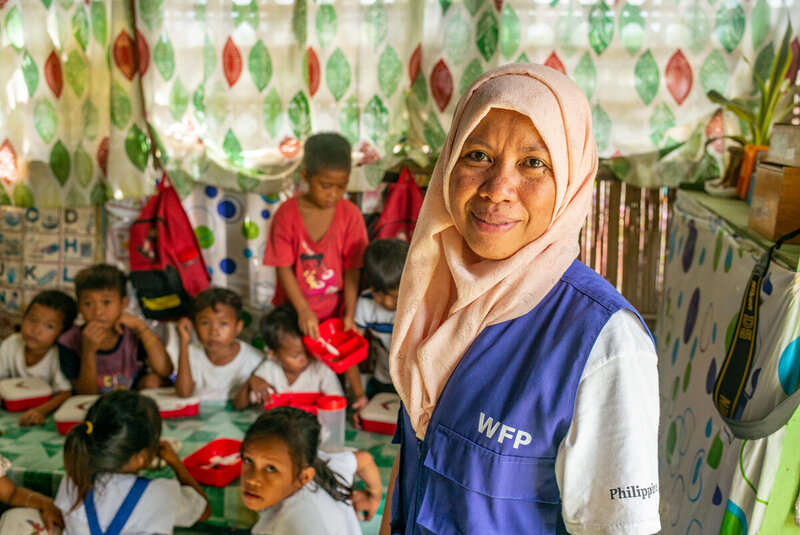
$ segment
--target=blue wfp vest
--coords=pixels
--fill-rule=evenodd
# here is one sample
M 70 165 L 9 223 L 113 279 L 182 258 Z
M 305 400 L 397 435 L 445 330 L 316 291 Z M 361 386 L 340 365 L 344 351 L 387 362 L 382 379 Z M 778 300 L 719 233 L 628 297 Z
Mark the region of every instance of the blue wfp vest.
M 473 342 L 449 378 L 433 413 L 423 442 L 417 439 L 405 409 L 401 408 L 395 440 L 401 442 L 399 470 L 391 505 L 393 534 L 500 534 L 505 535 L 566 533 L 561 515 L 561 501 L 555 473 L 555 463 L 559 445 L 570 427 L 578 385 L 588 356 L 601 330 L 612 315 L 623 308 L 634 309 L 604 278 L 576 260 L 544 299 L 525 316 L 485 328 Z

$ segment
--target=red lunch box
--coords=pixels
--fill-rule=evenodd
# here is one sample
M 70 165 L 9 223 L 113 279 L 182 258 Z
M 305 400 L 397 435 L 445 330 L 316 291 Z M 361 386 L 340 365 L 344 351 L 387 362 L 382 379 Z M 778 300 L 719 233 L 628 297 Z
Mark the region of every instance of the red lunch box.
M 353 330 L 343 331 L 343 323 L 341 319 L 334 318 L 322 322 L 319 326 L 319 333 L 322 341 L 304 336 L 303 341 L 308 351 L 321 360 L 337 374 L 341 373 L 364 360 L 368 354 L 368 341 Z M 330 352 L 325 343 L 333 347 L 339 352 L 338 356 Z
M 215 487 L 225 487 L 240 476 L 242 461 L 238 456 L 242 442 L 239 440 L 227 438 L 218 438 L 210 442 L 185 458 L 183 462 L 189 472 L 200 484 Z

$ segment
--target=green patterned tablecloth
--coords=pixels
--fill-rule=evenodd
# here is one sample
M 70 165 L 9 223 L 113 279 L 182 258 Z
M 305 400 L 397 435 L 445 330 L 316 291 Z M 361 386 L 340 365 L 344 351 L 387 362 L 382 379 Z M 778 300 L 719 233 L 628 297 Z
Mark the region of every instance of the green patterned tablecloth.
M 8 475 L 17 484 L 54 496 L 64 472 L 62 455 L 64 436 L 58 434 L 54 420 L 51 415 L 43 426 L 24 428 L 17 424 L 19 413 L 10 413 L 0 409 L 0 453 L 12 462 L 12 468 Z M 221 437 L 241 439 L 249 426 L 259 414 L 258 410 L 235 411 L 221 402 L 203 402 L 198 417 L 193 418 L 164 420 L 163 437 L 176 437 L 183 445 L 178 453 L 183 459 L 212 440 Z M 212 516 L 207 522 L 214 525 L 241 528 L 249 528 L 255 521 L 255 514 L 244 507 L 239 496 L 239 479 L 224 488 L 204 487 L 212 506 Z M 357 430 L 348 423 L 345 445 L 372 453 L 380 470 L 385 492 L 397 446 L 391 444 L 391 437 Z M 373 521 L 363 523 L 363 533 L 377 533 L 380 519 L 377 514 Z M 147 477 L 174 477 L 170 468 L 145 472 Z

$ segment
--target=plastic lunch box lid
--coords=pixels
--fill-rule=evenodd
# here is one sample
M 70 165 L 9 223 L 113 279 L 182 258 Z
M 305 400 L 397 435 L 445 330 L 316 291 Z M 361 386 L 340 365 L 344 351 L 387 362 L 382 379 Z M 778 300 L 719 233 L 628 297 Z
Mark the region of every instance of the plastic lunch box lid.
M 173 410 L 199 404 L 199 398 L 190 396 L 185 398 L 178 397 L 174 387 L 159 387 L 161 388 L 145 389 L 140 391 L 141 394 L 149 397 L 156 402 L 160 410 Z
M 18 400 L 34 398 L 48 395 L 53 393 L 52 387 L 43 379 L 36 377 L 17 377 L 0 380 L 0 397 L 7 400 Z
M 99 397 L 98 395 L 76 395 L 69 398 L 61 405 L 54 415 L 54 419 L 58 422 L 82 421 L 88 409 Z
M 401 402 L 399 395 L 391 393 L 379 393 L 373 397 L 360 413 L 362 419 L 395 423 L 397 419 L 397 411 L 399 410 Z
M 333 395 L 326 395 L 319 398 L 316 403 L 319 409 L 324 410 L 333 411 L 337 410 L 346 409 L 347 405 L 347 401 L 345 397 Z

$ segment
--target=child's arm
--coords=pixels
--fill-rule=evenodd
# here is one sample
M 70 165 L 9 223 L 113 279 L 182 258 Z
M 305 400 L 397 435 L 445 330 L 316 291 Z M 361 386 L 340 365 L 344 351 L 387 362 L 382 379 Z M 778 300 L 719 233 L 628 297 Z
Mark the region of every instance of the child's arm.
M 368 401 L 362 384 L 361 377 L 358 365 L 356 364 L 347 369 L 344 373 L 345 377 L 351 388 L 353 395 L 353 402 L 350 406 L 357 411 L 365 406 Z
M 55 505 L 53 499 L 26 488 L 16 486 L 6 475 L 0 478 L 0 501 L 14 507 L 33 507 L 41 512 L 43 521 L 48 532 L 52 532 L 53 528 L 57 525 L 63 528 L 64 524 L 61 512 Z
M 301 331 L 305 334 L 315 339 L 319 337 L 319 320 L 311 308 L 303 295 L 298 282 L 296 278 L 292 266 L 278 266 L 276 269 L 278 281 L 283 288 L 289 301 L 298 313 L 298 324 Z
M 189 397 L 194 390 L 195 385 L 191 372 L 191 367 L 189 359 L 189 343 L 191 339 L 191 332 L 192 326 L 191 321 L 187 318 L 181 318 L 176 325 L 180 340 L 180 347 L 178 365 L 178 369 L 175 381 L 176 394 L 180 397 Z
M 355 509 L 359 517 L 370 521 L 379 508 L 382 496 L 382 487 L 379 470 L 372 455 L 366 451 L 355 451 L 357 466 L 356 473 L 366 486 L 366 491 L 354 491 L 352 502 Z
M 343 290 L 344 296 L 344 313 L 343 322 L 345 331 L 352 329 L 356 327 L 355 320 L 354 320 L 356 304 L 358 296 L 358 289 L 360 273 L 360 268 L 344 270 L 344 286 Z
M 93 321 L 85 325 L 81 333 L 80 368 L 78 377 L 74 384 L 74 389 L 77 394 L 97 394 L 98 389 L 97 378 L 96 352 L 101 346 L 106 330 L 106 325 Z
M 115 326 L 115 330 L 122 335 L 123 327 L 127 327 L 136 333 L 144 348 L 147 355 L 146 363 L 155 373 L 161 377 L 169 377 L 172 372 L 172 363 L 161 340 L 147 325 L 142 319 L 127 313 L 123 313 L 120 317 Z
M 384 512 L 382 516 L 379 535 L 390 535 L 391 529 L 391 508 L 392 496 L 396 480 L 399 471 L 400 453 L 399 450 L 394 461 L 386 492 Z
M 264 379 L 254 374 L 250 377 L 246 383 L 241 386 L 233 400 L 233 405 L 236 410 L 242 410 L 253 404 L 263 403 L 271 399 L 270 392 L 275 392 L 275 388 Z
M 201 486 L 190 474 L 170 444 L 166 440 L 161 440 L 159 444 L 158 455 L 162 459 L 172 468 L 179 482 L 183 485 L 192 487 L 201 496 L 206 500 L 206 507 L 197 522 L 202 522 L 209 518 L 211 514 L 211 507 L 207 497 Z
M 23 413 L 20 417 L 18 422 L 20 426 L 31 426 L 43 424 L 47 415 L 56 410 L 64 401 L 70 397 L 71 392 L 65 391 L 56 394 L 48 401 Z

